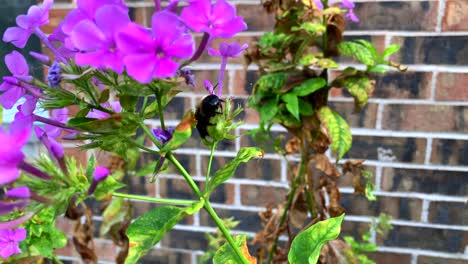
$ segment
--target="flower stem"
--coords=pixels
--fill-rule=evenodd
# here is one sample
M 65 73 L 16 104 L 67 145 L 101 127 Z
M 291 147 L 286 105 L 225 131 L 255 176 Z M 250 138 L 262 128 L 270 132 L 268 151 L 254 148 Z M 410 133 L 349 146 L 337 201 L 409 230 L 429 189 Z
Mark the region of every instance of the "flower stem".
M 214 155 L 214 152 L 216 148 L 217 142 L 213 142 L 211 149 L 210 157 L 209 160 L 207 170 L 205 182 L 205 188 L 208 188 L 208 183 L 210 176 L 212 163 Z
M 54 126 L 65 129 L 70 129 L 70 127 L 66 126 L 66 124 L 50 119 L 46 118 L 33 114 L 32 113 L 32 117 L 34 121 L 36 121 L 40 122 Z
M 18 168 L 24 171 L 29 174 L 45 180 L 51 180 L 52 178 L 50 175 L 42 171 L 28 163 L 27 163 L 23 161 L 19 164 L 18 163 Z
M 218 89 L 217 96 L 220 97 L 222 96 L 223 81 L 227 63 L 227 57 L 224 57 L 223 55 L 222 60 L 219 74 L 218 83 Z
M 189 61 L 188 63 L 195 61 L 202 55 L 208 44 L 210 39 L 210 34 L 205 32 L 203 35 L 202 39 L 196 51 L 192 57 Z
M 196 184 L 192 178 L 185 169 L 178 161 L 170 151 L 166 156 L 180 172 L 187 182 L 192 189 L 199 198 L 204 200 L 204 207 L 207 212 L 212 218 L 215 222 L 218 227 L 225 237 L 228 243 L 231 247 L 235 253 L 241 263 L 245 264 L 249 264 L 249 261 L 245 257 L 237 246 L 234 240 L 225 226 L 212 207 L 209 201 L 203 197 L 203 195 Z
M 158 109 L 160 121 L 161 127 L 164 131 L 165 129 L 165 124 L 163 110 L 161 97 L 158 92 L 158 94 L 155 96 L 158 98 L 156 98 L 158 105 Z
M 134 200 L 147 201 L 157 203 L 161 203 L 175 205 L 191 205 L 197 201 L 177 199 L 157 198 L 144 196 L 139 195 L 135 195 L 122 193 L 115 192 L 112 194 L 114 197 L 118 197 L 125 198 Z

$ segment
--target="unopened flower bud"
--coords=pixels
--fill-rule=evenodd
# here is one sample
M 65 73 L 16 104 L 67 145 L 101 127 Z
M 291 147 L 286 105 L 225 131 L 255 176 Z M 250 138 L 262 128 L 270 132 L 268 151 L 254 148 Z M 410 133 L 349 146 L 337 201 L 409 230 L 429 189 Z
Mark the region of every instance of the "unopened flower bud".
M 29 198 L 31 195 L 29 188 L 26 186 L 20 186 L 22 187 L 18 187 L 10 189 L 5 192 L 5 196 L 9 198 L 15 198 L 22 199 Z
M 98 183 L 104 180 L 109 176 L 110 172 L 108 169 L 102 166 L 97 166 L 95 169 L 92 182 L 88 190 L 88 195 L 89 195 L 93 194 L 96 188 Z

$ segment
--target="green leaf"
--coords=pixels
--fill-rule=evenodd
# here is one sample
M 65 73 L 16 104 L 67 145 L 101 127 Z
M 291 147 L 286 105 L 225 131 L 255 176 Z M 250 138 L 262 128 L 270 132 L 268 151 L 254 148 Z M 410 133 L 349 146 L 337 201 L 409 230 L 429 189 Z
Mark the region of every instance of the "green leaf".
M 343 118 L 336 112 L 332 110 L 327 106 L 322 106 L 318 112 L 318 116 L 321 121 L 328 131 L 331 142 L 331 146 L 332 150 L 336 152 L 338 156 L 337 160 L 341 159 L 346 152 L 350 149 L 352 141 L 352 137 L 349 126 Z
M 386 48 L 382 54 L 382 59 L 386 59 L 389 56 L 399 51 L 400 50 L 400 46 L 396 44 L 392 44 L 390 45 Z
M 313 115 L 314 111 L 312 105 L 308 102 L 304 100 L 301 98 L 299 98 L 299 111 L 301 115 L 305 116 L 309 116 Z
M 192 111 L 191 111 L 184 115 L 185 116 L 176 127 L 173 134 L 172 138 L 163 146 L 162 146 L 160 150 L 161 154 L 176 149 L 186 142 L 190 137 L 192 133 L 192 129 L 195 125 L 196 124 L 196 120 Z
M 312 78 L 305 81 L 300 84 L 292 89 L 292 93 L 298 96 L 305 96 L 310 94 L 322 88 L 326 85 L 326 80 L 323 78 L 319 77 L 317 78 Z
M 389 67 L 385 65 L 377 65 L 375 66 L 374 66 L 368 69 L 367 72 L 382 73 L 384 73 L 388 71 Z
M 298 97 L 293 94 L 289 93 L 281 96 L 281 98 L 285 103 L 286 101 L 286 109 L 298 120 L 300 120 L 299 110 L 299 106 Z
M 88 182 L 92 182 L 93 178 L 93 174 L 96 166 L 96 158 L 95 160 L 94 154 L 92 154 L 88 161 L 86 168 L 85 174 L 88 181 Z
M 144 167 L 140 169 L 136 172 L 135 176 L 147 176 L 153 174 L 156 167 L 158 163 L 157 159 L 156 161 L 151 162 Z
M 94 193 L 94 195 L 97 200 L 101 200 L 103 199 L 114 191 L 119 189 L 125 187 L 126 185 L 118 181 L 114 178 L 114 175 L 109 175 L 106 179 L 99 183 L 98 184 Z
M 377 50 L 372 43 L 366 40 L 362 39 L 357 39 L 359 40 L 355 40 L 355 42 L 359 43 L 367 48 L 371 53 L 374 59 L 377 59 L 379 56 L 379 54 Z
M 373 52 L 370 50 L 365 46 L 359 43 L 347 41 L 338 44 L 338 48 L 341 54 L 356 58 L 357 60 L 366 65 L 370 66 L 374 66 L 376 63 L 376 59 L 373 55 Z
M 124 109 L 130 112 L 134 112 L 135 110 L 136 105 L 138 101 L 138 96 L 128 95 L 127 95 L 124 94 L 119 96 L 119 101 L 123 109 Z
M 290 251 L 288 255 L 288 259 L 291 264 L 316 264 L 320 255 L 321 249 L 326 242 L 336 239 L 340 232 L 344 215 L 318 222 L 296 236 L 291 245 Z
M 251 159 L 255 157 L 263 156 L 263 151 L 258 148 L 254 147 L 245 147 L 240 149 L 237 155 L 233 160 L 226 164 L 211 177 L 206 187 L 205 194 L 209 195 L 209 193 L 215 189 L 219 185 L 223 183 L 231 177 L 232 177 L 235 171 L 240 164 L 248 162 Z
M 101 104 L 107 102 L 110 96 L 110 90 L 108 89 L 106 89 L 102 91 L 99 97 L 98 102 Z
M 229 243 L 226 243 L 218 249 L 215 254 L 213 258 L 213 264 L 235 264 L 239 263 L 238 257 L 232 248 Z M 250 255 L 247 248 L 246 239 L 246 235 L 238 235 L 233 238 L 236 246 L 239 248 L 249 263 L 256 263 L 256 259 Z
M 367 77 L 363 76 L 352 76 L 346 78 L 342 80 L 343 85 L 349 92 L 354 98 L 355 102 L 356 110 L 362 109 L 367 103 L 369 97 L 372 93 L 374 89 L 374 86 L 371 81 Z
M 125 261 L 126 264 L 132 264 L 137 263 L 138 259 L 160 241 L 166 233 L 172 229 L 186 214 L 184 210 L 180 208 L 172 206 L 162 206 L 153 209 L 141 216 L 131 223 L 126 232 L 129 239 L 130 246 L 128 255 Z
M 277 106 L 278 100 L 276 96 L 275 97 L 271 97 L 265 101 L 263 105 L 259 108 L 259 112 L 261 117 L 261 121 L 264 122 L 271 120 L 276 114 L 278 112 L 278 108 Z

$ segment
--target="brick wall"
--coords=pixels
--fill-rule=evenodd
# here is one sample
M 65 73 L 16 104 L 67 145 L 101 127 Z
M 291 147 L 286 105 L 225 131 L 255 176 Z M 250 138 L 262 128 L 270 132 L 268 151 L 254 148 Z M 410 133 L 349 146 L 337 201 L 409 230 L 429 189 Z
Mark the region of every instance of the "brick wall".
M 372 203 L 353 195 L 350 181 L 342 180 L 343 203 L 348 212 L 343 228 L 343 233 L 357 235 L 365 231 L 372 217 L 384 212 L 392 216 L 394 228 L 385 241 L 374 233 L 373 238 L 379 246 L 379 251 L 371 256 L 379 263 L 421 264 L 438 263 L 467 263 L 468 225 L 468 44 L 468 0 L 399 1 L 383 0 L 357 0 L 356 14 L 363 19 L 361 23 L 348 25 L 347 38 L 365 38 L 377 43 L 381 50 L 392 43 L 399 43 L 403 50 L 394 58 L 410 67 L 408 73 L 392 73 L 378 79 L 376 91 L 368 106 L 359 114 L 352 114 L 352 97 L 332 90 L 332 104 L 351 124 L 354 137 L 353 147 L 346 158 L 367 159 L 366 164 L 375 174 L 377 202 Z M 267 153 L 264 158 L 242 166 L 236 176 L 215 192 L 212 199 L 215 208 L 222 217 L 233 216 L 242 221 L 237 230 L 252 235 L 261 227 L 257 212 L 264 209 L 267 203 L 281 201 L 287 193 L 287 164 L 275 153 Z M 203 211 L 179 223 L 141 263 L 196 263 L 196 258 L 208 247 L 203 233 L 215 230 L 215 225 Z M 204 56 L 202 62 L 193 66 L 199 86 L 192 91 L 183 93 L 171 102 L 167 110 L 168 124 L 175 124 L 185 110 L 193 109 L 205 93 L 200 82 L 205 78 L 215 81 L 219 65 L 216 59 Z M 175 198 L 194 198 L 181 176 L 174 172 L 161 175 L 153 185 L 143 178 L 132 179 L 129 192 Z M 241 58 L 229 63 L 225 83 L 226 95 L 234 97 L 239 104 L 245 105 L 257 76 L 254 66 L 244 71 Z M 264 31 L 272 29 L 273 17 L 266 15 L 256 0 L 235 1 L 239 14 L 243 16 L 249 25 L 249 30 L 238 35 L 237 41 L 248 42 L 259 38 Z M 177 156 L 187 168 L 197 182 L 203 183 L 209 151 L 203 147 L 196 135 L 177 152 Z M 215 169 L 231 159 L 239 148 L 256 144 L 247 138 L 242 138 L 220 145 L 213 165 Z M 147 25 L 152 13 L 152 1 L 129 1 L 133 17 L 139 22 Z M 52 24 L 59 23 L 73 3 L 57 0 L 52 13 Z M 100 249 L 102 260 L 111 263 L 117 249 L 107 240 L 99 240 L 97 244 Z M 247 122 L 236 132 L 239 134 L 257 126 L 258 116 L 254 111 L 247 109 L 242 116 Z M 75 261 L 77 254 L 68 248 L 61 251 L 65 260 Z M 138 216 L 155 205 L 135 202 Z M 342 60 L 342 68 L 353 62 Z M 284 132 L 280 127 L 273 127 L 276 133 Z M 145 160 L 152 160 L 152 156 L 145 156 Z M 150 125 L 159 124 L 155 119 Z

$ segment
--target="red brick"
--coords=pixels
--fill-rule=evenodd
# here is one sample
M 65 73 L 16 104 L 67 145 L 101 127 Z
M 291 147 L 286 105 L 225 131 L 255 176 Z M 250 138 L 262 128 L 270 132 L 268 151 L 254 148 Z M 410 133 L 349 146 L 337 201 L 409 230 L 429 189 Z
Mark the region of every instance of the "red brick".
M 465 87 L 468 82 L 468 73 L 439 73 L 437 80 L 436 88 L 435 99 L 439 101 L 468 101 L 468 89 Z
M 391 151 L 390 157 L 393 157 L 395 161 L 413 163 L 424 163 L 426 148 L 426 140 L 419 138 L 406 138 L 384 137 L 360 136 L 353 136 L 352 148 L 345 154 L 344 158 L 371 160 L 382 160 L 386 157 L 380 157 L 382 156 L 379 152 L 379 148 L 383 148 L 387 151 Z
M 411 264 L 412 256 L 408 254 L 404 254 L 389 252 L 372 252 L 368 254 L 367 254 L 369 258 L 375 261 L 376 263 L 381 264 L 396 264 L 394 263 L 403 264 Z
M 440 194 L 456 196 L 461 196 L 468 195 L 468 186 L 466 183 L 466 172 L 431 170 L 405 169 L 395 168 L 384 168 L 382 174 L 382 189 L 385 191 L 412 192 L 434 194 Z
M 432 151 L 431 155 L 430 162 L 434 164 L 453 165 L 458 165 L 462 166 L 468 164 L 468 140 L 461 140 L 439 139 L 434 139 L 432 145 Z
M 467 17 L 468 9 L 468 2 L 464 0 L 447 0 L 446 3 L 442 26 L 443 31 L 464 31 L 468 30 L 468 15 Z
M 49 12 L 49 23 L 40 28 L 47 34 L 51 34 L 65 18 L 68 13 L 71 9 L 51 9 Z
M 393 197 L 385 197 L 379 196 L 376 201 L 368 201 L 365 196 L 352 194 L 342 194 L 341 204 L 345 209 L 347 215 L 361 215 L 378 217 L 379 213 L 385 213 L 389 215 L 394 219 L 412 220 L 419 221 L 420 219 L 422 205 L 422 201 L 418 199 L 412 199 Z
M 388 235 L 384 240 L 379 234 L 377 237 L 377 244 L 380 246 L 395 247 L 414 248 L 455 253 L 463 253 L 465 246 L 468 242 L 468 233 L 461 230 L 450 230 L 434 228 L 419 227 L 394 225 L 392 230 L 391 230 Z
M 357 113 L 354 112 L 354 102 L 339 102 L 333 101 L 335 102 L 330 102 L 330 106 L 341 115 L 346 121 L 350 127 L 357 128 L 375 128 L 377 115 L 377 104 L 370 103 L 365 106 L 362 110 Z
M 262 206 L 266 206 L 270 204 L 277 204 L 282 202 L 286 200 L 286 196 L 288 192 L 288 190 L 284 188 L 276 187 L 263 186 L 249 185 L 241 185 L 241 201 L 243 205 Z
M 243 17 L 244 21 L 246 22 L 248 27 L 248 31 L 272 31 L 275 23 L 275 18 L 274 13 L 268 14 L 260 4 L 252 5 L 240 4 L 236 6 L 237 11 L 237 15 Z
M 191 254 L 188 252 L 180 252 L 168 249 L 162 248 L 157 248 L 151 250 L 143 256 L 138 261 L 138 263 L 143 264 L 166 263 L 191 263 Z
M 387 105 L 384 110 L 382 128 L 392 130 L 415 131 L 438 132 L 447 132 L 466 133 L 468 132 L 468 128 L 465 124 L 468 119 L 468 107 L 462 106 L 434 105 L 393 105 Z
M 468 204 L 461 202 L 457 203 L 453 202 L 434 202 L 436 201 L 430 203 L 429 210 L 429 217 L 428 215 L 429 222 L 442 224 L 457 225 L 466 225 L 468 222 Z
M 415 36 L 409 36 L 407 37 L 393 37 L 391 42 L 395 44 L 400 44 L 402 52 L 397 53 L 391 57 L 393 60 L 403 64 L 425 64 L 448 65 L 468 65 L 468 56 L 465 55 L 465 44 L 468 40 L 468 36 L 429 36 L 425 37 Z
M 361 20 L 359 23 L 347 22 L 347 29 L 356 30 L 403 30 L 430 31 L 434 31 L 437 21 L 438 3 L 434 1 L 417 1 L 411 2 L 394 1 L 390 2 L 357 2 L 354 11 Z
M 457 259 L 450 259 L 439 257 L 419 256 L 418 256 L 417 260 L 417 264 L 466 264 L 467 262 L 467 260 Z

